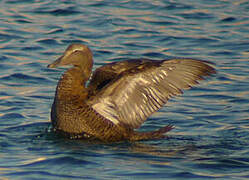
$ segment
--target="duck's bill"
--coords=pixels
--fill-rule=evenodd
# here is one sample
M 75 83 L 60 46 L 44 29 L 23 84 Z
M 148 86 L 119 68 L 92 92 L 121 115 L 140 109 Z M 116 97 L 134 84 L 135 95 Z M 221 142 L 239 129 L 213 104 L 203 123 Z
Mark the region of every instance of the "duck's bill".
M 60 66 L 62 58 L 64 57 L 62 56 L 55 61 L 47 66 L 49 68 L 55 68 L 59 66 Z

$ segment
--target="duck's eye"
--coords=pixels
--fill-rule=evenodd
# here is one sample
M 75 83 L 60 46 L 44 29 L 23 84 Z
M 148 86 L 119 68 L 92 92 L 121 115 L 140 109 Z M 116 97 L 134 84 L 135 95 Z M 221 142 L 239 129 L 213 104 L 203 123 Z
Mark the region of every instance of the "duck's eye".
M 73 52 L 74 53 L 80 50 L 77 49 L 74 49 Z

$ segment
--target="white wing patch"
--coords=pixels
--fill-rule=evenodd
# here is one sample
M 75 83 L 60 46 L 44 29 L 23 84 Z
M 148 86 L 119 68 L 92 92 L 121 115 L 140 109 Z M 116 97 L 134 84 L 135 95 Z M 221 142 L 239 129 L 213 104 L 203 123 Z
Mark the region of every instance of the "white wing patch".
M 115 106 L 115 104 L 110 100 L 110 96 L 109 98 L 101 98 L 99 102 L 93 105 L 92 108 L 98 113 L 109 120 L 113 123 L 117 125 L 119 123 L 118 118 L 119 120 L 119 116 L 117 112 L 112 110 L 116 109 Z
M 143 85 L 149 84 L 150 82 L 142 78 L 137 78 L 132 81 L 127 78 L 129 81 L 124 80 L 123 78 L 113 89 L 111 92 L 103 94 L 102 98 L 100 98 L 98 102 L 92 105 L 93 109 L 101 115 L 109 120 L 113 123 L 117 125 L 120 121 L 121 118 L 124 119 L 126 118 L 127 114 L 129 114 L 129 116 L 136 117 L 136 113 L 141 107 L 136 102 L 132 102 L 134 103 L 134 107 L 132 106 L 127 106 L 127 104 L 131 104 L 131 97 L 132 93 L 134 96 L 134 90 L 135 92 L 138 85 L 138 84 Z M 142 94 L 144 103 L 148 102 L 145 99 L 147 98 L 146 94 Z M 120 93 L 116 94 L 116 92 L 120 90 L 119 87 L 122 87 L 122 91 Z M 117 109 L 121 109 L 118 112 Z

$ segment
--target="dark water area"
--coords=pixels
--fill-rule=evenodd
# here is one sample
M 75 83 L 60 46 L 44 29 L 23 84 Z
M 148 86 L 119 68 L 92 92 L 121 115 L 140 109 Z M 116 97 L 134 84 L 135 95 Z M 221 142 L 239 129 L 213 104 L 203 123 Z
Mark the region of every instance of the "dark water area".
M 182 1 L 168 0 L 157 0 L 153 1 L 143 0 L 123 0 L 119 1 L 101 0 L 86 1 L 18 0 L 2 0 L 0 4 L 0 156 L 0 179 L 182 179 L 249 179 L 249 2 L 245 0 L 219 0 L 215 1 L 193 0 Z M 46 69 L 47 65 L 57 58 L 71 42 L 84 43 L 92 49 L 94 56 L 94 69 L 106 63 L 129 58 L 142 58 L 165 59 L 175 57 L 182 57 L 208 60 L 214 63 L 218 73 L 190 90 L 186 91 L 183 96 L 173 98 L 161 109 L 147 120 L 140 130 L 153 130 L 172 123 L 176 128 L 168 133 L 167 139 L 129 143 L 125 142 L 108 144 L 100 143 L 93 143 L 77 140 L 68 140 L 57 136 L 49 131 L 50 123 L 50 110 L 57 82 L 64 69 Z

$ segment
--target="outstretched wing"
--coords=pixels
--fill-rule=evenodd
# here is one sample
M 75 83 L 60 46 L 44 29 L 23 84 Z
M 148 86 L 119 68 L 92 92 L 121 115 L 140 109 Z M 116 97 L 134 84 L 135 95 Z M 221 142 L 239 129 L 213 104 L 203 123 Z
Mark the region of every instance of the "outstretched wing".
M 216 71 L 204 61 L 189 59 L 173 59 L 171 60 L 156 61 L 150 60 L 143 60 L 142 65 L 130 69 L 119 74 L 115 81 L 112 82 L 98 92 L 97 96 L 87 103 L 93 107 L 93 109 L 97 112 L 115 124 L 125 124 L 133 128 L 138 128 L 152 113 L 156 111 L 164 105 L 170 97 L 182 94 L 182 90 L 187 89 L 196 84 L 198 84 L 198 80 L 202 80 L 204 76 L 208 76 Z

